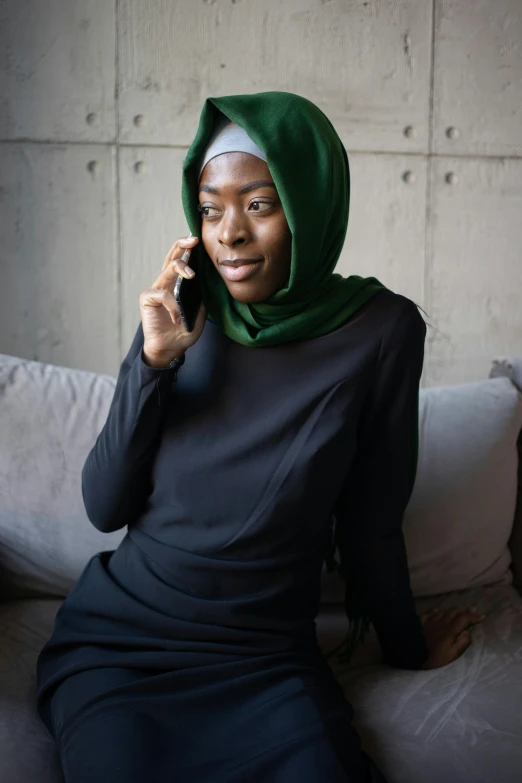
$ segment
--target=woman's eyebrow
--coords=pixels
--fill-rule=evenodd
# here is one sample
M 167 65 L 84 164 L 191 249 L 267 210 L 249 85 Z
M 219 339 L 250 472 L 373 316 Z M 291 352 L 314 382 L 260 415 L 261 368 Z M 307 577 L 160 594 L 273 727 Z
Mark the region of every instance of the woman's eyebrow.
M 244 185 L 236 189 L 236 194 L 241 195 L 250 192 L 259 188 L 269 186 L 275 189 L 275 185 L 273 181 L 263 180 L 259 180 Z M 205 192 L 217 195 L 219 195 L 219 190 L 208 185 L 200 185 L 198 192 Z

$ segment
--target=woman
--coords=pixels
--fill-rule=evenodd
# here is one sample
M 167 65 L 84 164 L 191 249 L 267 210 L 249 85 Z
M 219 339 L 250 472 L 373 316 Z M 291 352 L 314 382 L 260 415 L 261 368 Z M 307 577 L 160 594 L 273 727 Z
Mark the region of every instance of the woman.
M 287 92 L 208 98 L 183 168 L 183 205 L 193 237 L 175 242 L 154 285 L 140 295 L 141 322 L 119 374 L 107 420 L 83 467 L 82 486 L 87 515 L 98 529 L 109 532 L 129 525 L 119 548 L 94 555 L 57 614 L 54 631 L 38 659 L 38 711 L 57 743 L 67 783 L 133 781 L 306 783 L 385 781 L 365 752 L 351 723 L 353 712 L 317 646 L 315 620 L 319 607 L 321 567 L 330 543 L 334 511 L 338 549 L 380 638 L 385 663 L 405 668 L 432 668 L 449 663 L 469 645 L 468 627 L 480 619 L 467 610 L 431 614 L 419 619 L 415 613 L 401 528 L 402 515 L 412 489 L 417 453 L 418 392 L 426 327 L 414 304 L 370 278 L 332 274 L 344 241 L 348 218 L 349 174 L 346 152 L 330 122 L 312 102 Z M 187 249 L 205 295 L 192 333 L 184 330 L 172 291 L 177 274 L 190 278 L 191 268 L 180 256 Z

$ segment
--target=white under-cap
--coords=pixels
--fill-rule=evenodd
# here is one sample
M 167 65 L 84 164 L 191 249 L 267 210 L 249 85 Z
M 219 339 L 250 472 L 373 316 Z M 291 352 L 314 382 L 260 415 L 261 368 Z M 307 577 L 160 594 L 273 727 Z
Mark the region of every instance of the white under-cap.
M 267 162 L 267 158 L 264 152 L 252 140 L 243 128 L 232 122 L 226 117 L 222 115 L 217 123 L 209 140 L 203 159 L 199 174 L 200 178 L 203 169 L 207 162 L 212 158 L 226 152 L 244 152 L 249 153 Z

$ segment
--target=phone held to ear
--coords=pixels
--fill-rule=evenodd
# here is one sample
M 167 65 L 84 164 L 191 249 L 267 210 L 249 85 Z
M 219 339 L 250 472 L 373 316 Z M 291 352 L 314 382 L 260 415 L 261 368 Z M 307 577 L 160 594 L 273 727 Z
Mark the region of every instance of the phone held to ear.
M 202 290 L 199 282 L 198 265 L 191 262 L 191 266 L 194 270 L 195 274 L 194 278 L 186 278 L 178 274 L 174 289 L 174 295 L 177 302 L 185 329 L 190 332 L 193 331 L 194 326 L 202 301 Z M 189 261 L 193 249 L 186 249 L 182 256 L 182 261 L 186 263 Z

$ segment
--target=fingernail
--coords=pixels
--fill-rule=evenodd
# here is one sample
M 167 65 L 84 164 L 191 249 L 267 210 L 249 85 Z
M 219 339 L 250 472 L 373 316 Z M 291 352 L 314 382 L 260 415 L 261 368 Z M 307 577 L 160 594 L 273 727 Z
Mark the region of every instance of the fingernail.
M 195 273 L 192 269 L 186 268 L 186 271 L 190 278 L 194 277 Z

